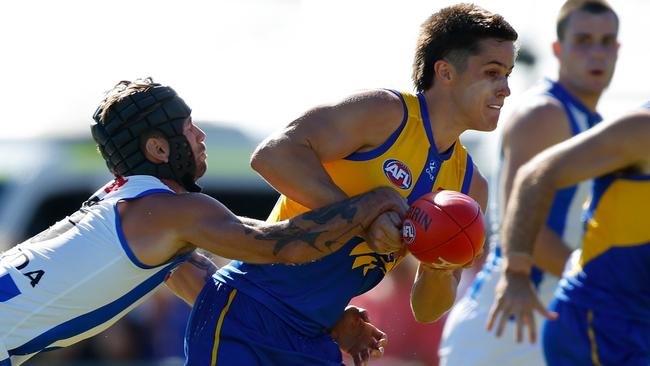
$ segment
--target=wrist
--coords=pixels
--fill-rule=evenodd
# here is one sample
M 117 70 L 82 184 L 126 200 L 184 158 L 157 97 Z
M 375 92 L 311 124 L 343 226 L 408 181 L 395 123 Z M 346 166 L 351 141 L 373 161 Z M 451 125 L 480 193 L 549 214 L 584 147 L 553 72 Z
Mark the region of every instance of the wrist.
M 456 268 L 445 268 L 437 266 L 436 265 L 423 262 L 420 262 L 420 264 L 421 268 L 429 272 L 432 272 L 438 274 L 445 274 L 452 275 L 455 269 L 458 269 Z
M 325 329 L 325 332 L 329 334 L 333 339 L 337 339 L 339 335 L 338 331 L 337 331 L 336 327 L 332 327 L 334 328 L 329 328 Z
M 531 254 L 519 252 L 510 252 L 504 255 L 503 264 L 504 272 L 508 273 L 517 274 L 521 274 L 527 276 L 529 276 L 531 272 L 533 264 L 533 258 Z

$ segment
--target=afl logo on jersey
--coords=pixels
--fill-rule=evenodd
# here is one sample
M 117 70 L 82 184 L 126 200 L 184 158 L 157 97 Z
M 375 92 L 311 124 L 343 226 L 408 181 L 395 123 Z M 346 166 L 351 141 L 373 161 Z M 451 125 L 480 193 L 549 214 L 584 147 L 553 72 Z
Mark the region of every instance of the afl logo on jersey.
M 405 164 L 398 160 L 394 159 L 387 159 L 383 164 L 383 169 L 384 173 L 391 183 L 397 187 L 401 189 L 406 190 L 410 188 L 412 184 L 412 177 L 411 173 L 409 169 Z

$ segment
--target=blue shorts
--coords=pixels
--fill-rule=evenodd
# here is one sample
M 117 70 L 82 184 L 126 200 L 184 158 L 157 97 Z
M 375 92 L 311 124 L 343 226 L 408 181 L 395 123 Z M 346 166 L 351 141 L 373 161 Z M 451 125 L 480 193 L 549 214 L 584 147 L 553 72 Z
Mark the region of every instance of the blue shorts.
M 328 333 L 317 337 L 305 337 L 291 328 L 273 313 L 257 301 L 229 286 L 217 281 L 208 281 L 201 292 L 196 301 L 189 320 L 185 337 L 185 345 L 186 365 L 199 366 L 209 365 L 224 366 L 250 366 L 291 365 L 300 366 L 309 365 L 342 366 L 342 356 L 338 346 Z
M 557 320 L 545 322 L 542 333 L 544 354 L 548 366 L 568 366 L 597 365 L 646 366 L 650 365 L 650 325 L 632 320 L 601 313 L 577 306 L 573 304 L 555 299 L 550 305 L 551 310 L 558 312 L 559 316 Z

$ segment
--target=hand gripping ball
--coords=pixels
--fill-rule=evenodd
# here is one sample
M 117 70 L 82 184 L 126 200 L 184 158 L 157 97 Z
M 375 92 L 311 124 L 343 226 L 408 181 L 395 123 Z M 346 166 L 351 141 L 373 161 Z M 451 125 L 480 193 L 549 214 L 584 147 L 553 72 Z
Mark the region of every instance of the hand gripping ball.
M 448 190 L 427 193 L 419 198 L 410 206 L 403 224 L 403 239 L 409 251 L 420 261 L 442 269 L 453 269 L 470 265 L 475 257 L 481 253 L 485 236 L 485 229 L 484 218 L 479 204 L 470 197 L 462 193 Z

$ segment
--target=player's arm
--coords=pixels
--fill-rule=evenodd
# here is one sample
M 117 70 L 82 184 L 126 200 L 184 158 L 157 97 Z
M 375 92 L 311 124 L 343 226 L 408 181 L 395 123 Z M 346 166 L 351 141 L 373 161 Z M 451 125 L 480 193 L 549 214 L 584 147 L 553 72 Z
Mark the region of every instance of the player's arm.
M 199 194 L 189 194 L 176 197 L 174 221 L 168 224 L 178 229 L 177 240 L 209 251 L 223 257 L 237 259 L 253 263 L 304 263 L 319 259 L 337 250 L 352 237 L 365 234 L 365 230 L 380 214 L 392 211 L 401 216 L 405 214 L 407 205 L 403 197 L 391 188 L 383 187 L 303 214 L 284 221 L 272 223 L 237 217 L 219 202 L 205 195 Z
M 570 123 L 562 105 L 554 99 L 543 97 L 535 100 L 515 113 L 505 126 L 503 135 L 502 146 L 504 158 L 499 188 L 504 202 L 498 202 L 505 212 L 515 175 L 519 168 L 537 154 L 545 149 L 571 137 Z M 534 260 L 539 267 L 560 277 L 571 250 L 563 243 L 558 235 L 544 224 L 538 234 L 534 246 Z
M 441 317 L 444 313 L 448 311 L 455 302 L 457 289 L 460 280 L 462 269 L 448 270 L 437 269 L 420 262 L 416 275 L 411 294 L 411 305 L 414 317 L 419 322 L 432 322 Z M 487 181 L 481 174 L 475 165 L 468 195 L 478 202 L 484 211 L 487 205 L 488 189 Z M 476 258 L 480 257 L 483 253 L 477 253 Z
M 335 202 L 348 196 L 336 186 L 323 167 L 322 162 L 340 159 L 359 151 L 369 150 L 379 146 L 397 129 L 404 116 L 404 111 L 399 97 L 386 90 L 363 91 L 334 104 L 323 105 L 310 110 L 277 133 L 269 137 L 258 146 L 251 159 L 251 166 L 256 171 L 277 190 L 291 199 L 311 209 Z
M 165 280 L 167 287 L 177 296 L 185 301 L 188 305 L 192 306 L 206 282 L 211 278 L 212 274 L 216 272 L 217 267 L 210 258 L 212 254 L 198 249 L 193 251 L 188 259 L 172 272 L 168 276 Z
M 513 188 L 513 197 L 505 217 L 503 233 L 505 254 L 518 253 L 532 254 L 535 232 L 542 224 L 550 208 L 551 200 L 556 190 L 596 177 L 627 168 L 642 166 L 650 155 L 650 124 L 648 120 L 650 112 L 640 111 L 628 115 L 612 122 L 603 123 L 583 133 L 544 151 L 522 167 L 517 174 Z
M 492 328 L 498 321 L 497 336 L 501 335 L 508 318 L 513 314 L 517 320 L 516 337 L 521 340 L 525 327 L 528 327 L 530 341 L 534 342 L 536 338 L 533 310 L 552 320 L 558 315 L 548 312 L 540 302 L 528 278 L 532 264 L 533 245 L 536 233 L 544 223 L 545 218 L 550 208 L 550 201 L 556 190 L 589 179 L 627 168 L 647 166 L 650 150 L 650 112 L 638 111 L 627 115 L 615 121 L 601 124 L 583 133 L 543 151 L 520 169 L 516 176 L 510 204 L 506 213 L 502 235 L 505 260 L 505 273 L 497 287 L 497 295 L 489 316 L 488 329 Z

